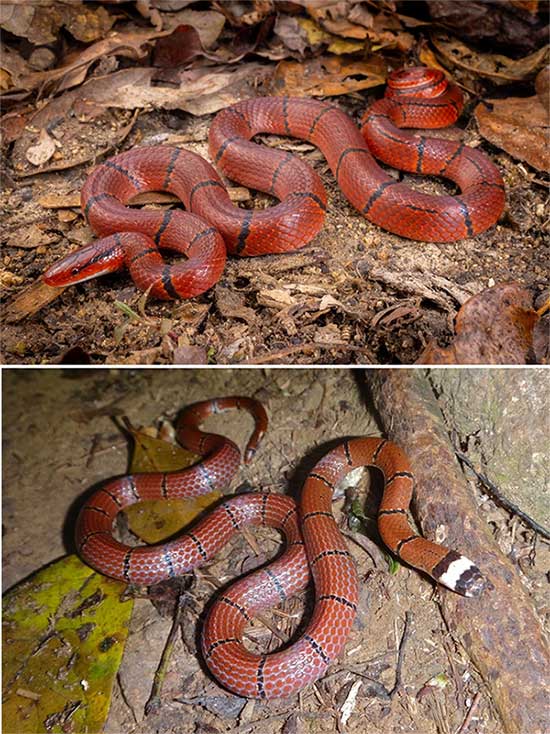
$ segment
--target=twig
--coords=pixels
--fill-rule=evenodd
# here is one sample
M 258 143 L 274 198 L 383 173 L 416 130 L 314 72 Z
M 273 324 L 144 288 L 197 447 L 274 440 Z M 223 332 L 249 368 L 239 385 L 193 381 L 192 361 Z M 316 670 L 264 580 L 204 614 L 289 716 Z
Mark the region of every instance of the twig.
M 530 528 L 545 538 L 550 539 L 550 531 L 539 524 L 502 494 L 501 490 L 485 475 L 477 470 L 469 458 L 455 448 L 455 454 L 462 462 L 468 466 L 482 484 L 486 487 L 493 498 L 505 509 L 521 518 Z
M 399 647 L 397 662 L 396 667 L 395 683 L 393 688 L 390 692 L 390 698 L 393 698 L 395 694 L 399 692 L 402 687 L 402 669 L 404 657 L 405 646 L 410 632 L 410 628 L 412 621 L 412 615 L 410 611 L 406 611 L 404 627 Z
M 182 586 L 179 593 L 173 621 L 159 664 L 155 673 L 150 696 L 145 705 L 145 716 L 157 713 L 161 706 L 161 700 L 160 693 L 167 671 L 171 659 L 177 632 L 181 622 L 181 618 L 185 602 L 186 592 Z
M 478 691 L 473 698 L 472 703 L 460 727 L 456 730 L 455 734 L 463 734 L 466 730 L 472 718 L 474 713 L 477 708 L 480 698 L 480 692 Z

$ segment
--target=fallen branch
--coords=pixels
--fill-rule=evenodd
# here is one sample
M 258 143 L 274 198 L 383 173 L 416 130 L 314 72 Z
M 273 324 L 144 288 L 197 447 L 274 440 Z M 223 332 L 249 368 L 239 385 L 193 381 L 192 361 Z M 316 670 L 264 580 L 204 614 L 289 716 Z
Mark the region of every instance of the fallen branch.
M 421 370 L 373 370 L 368 373 L 373 401 L 387 436 L 400 444 L 409 455 L 416 479 L 414 511 L 427 538 L 442 540 L 447 546 L 457 548 L 477 564 L 493 587 L 477 599 L 468 599 L 441 589 L 441 607 L 448 629 L 464 648 L 483 677 L 503 723 L 503 730 L 509 734 L 537 733 L 550 730 L 550 715 L 545 694 L 550 655 L 531 601 L 513 562 L 502 553 L 483 518 L 457 461 L 444 420 L 433 393 Z

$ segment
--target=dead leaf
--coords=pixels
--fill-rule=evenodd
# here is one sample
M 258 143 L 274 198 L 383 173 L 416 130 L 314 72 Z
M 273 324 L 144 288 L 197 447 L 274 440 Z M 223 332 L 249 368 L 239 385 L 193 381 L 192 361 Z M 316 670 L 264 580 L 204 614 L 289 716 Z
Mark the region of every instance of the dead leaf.
M 260 290 L 257 295 L 257 301 L 259 305 L 263 305 L 272 308 L 279 309 L 294 305 L 298 302 L 286 290 L 278 289 L 270 289 L 268 290 Z
M 35 145 L 28 147 L 25 156 L 28 161 L 33 165 L 39 167 L 43 166 L 46 162 L 50 160 L 56 151 L 56 145 L 54 140 L 50 136 L 46 129 L 41 129 L 38 139 Z
M 18 86 L 19 79 L 30 72 L 30 68 L 28 63 L 19 53 L 6 44 L 0 43 L 0 67 L 3 71 L 1 88 L 2 92 Z
M 508 153 L 515 158 L 527 162 L 536 169 L 550 172 L 550 150 L 548 146 L 548 136 L 549 118 L 548 109 L 542 105 L 538 96 L 533 96 L 528 98 L 512 98 L 489 100 L 485 103 L 478 104 L 474 112 L 478 125 L 480 134 L 494 145 Z
M 322 296 L 318 306 L 319 311 L 327 310 L 333 307 L 340 308 L 344 308 L 343 304 L 339 301 L 329 294 Z
M 178 321 L 178 323 L 196 331 L 200 325 L 207 316 L 210 308 L 208 304 L 200 303 L 192 301 L 183 301 L 174 308 L 173 313 L 174 318 Z
M 547 65 L 538 73 L 535 82 L 535 89 L 540 102 L 547 111 L 550 106 L 550 65 Z
M 225 25 L 225 18 L 221 13 L 213 11 L 205 10 L 198 11 L 190 9 L 185 9 L 178 12 L 163 15 L 164 24 L 164 28 L 171 31 L 178 26 L 183 25 L 188 25 L 193 27 L 197 31 L 203 48 L 208 49 L 212 47 L 218 39 Z
M 278 95 L 313 96 L 330 96 L 344 94 L 385 84 L 386 70 L 385 63 L 379 56 L 367 61 L 359 61 L 351 60 L 347 57 L 326 56 L 308 61 L 303 64 L 292 61 L 282 61 L 277 65 L 272 86 L 273 93 Z
M 30 113 L 28 110 L 23 111 L 17 110 L 19 111 L 8 112 L 0 118 L 0 133 L 2 136 L 2 145 L 8 145 L 21 136 L 27 123 L 27 119 Z
M 314 50 L 319 49 L 324 41 L 331 37 L 321 29 L 312 21 L 306 19 L 280 14 L 277 17 L 274 27 L 274 33 L 284 44 L 289 49 L 297 52 L 301 55 L 304 55 L 307 49 Z
M 412 34 L 404 30 L 400 17 L 397 13 L 385 12 L 371 13 L 361 3 L 354 4 L 351 11 L 347 3 L 333 3 L 329 5 L 308 5 L 307 9 L 309 14 L 316 19 L 320 26 L 333 36 L 327 49 L 332 53 L 338 54 L 371 51 L 376 51 L 383 48 L 395 48 L 404 53 L 410 50 L 416 41 Z M 355 41 L 345 43 L 340 40 L 338 36 Z
M 214 292 L 216 305 L 221 315 L 225 318 L 236 318 L 241 319 L 250 325 L 257 323 L 258 318 L 253 309 L 245 306 L 245 299 L 243 295 L 221 285 L 217 285 Z
M 65 64 L 50 70 L 18 75 L 17 84 L 20 88 L 30 91 L 38 87 L 58 81 L 57 92 L 81 84 L 84 80 L 91 64 L 100 59 L 104 59 L 112 55 L 137 60 L 143 58 L 147 53 L 147 45 L 159 37 L 166 36 L 169 32 L 150 32 L 145 33 L 141 32 L 112 33 L 108 38 L 103 39 L 72 55 Z
M 224 14 L 231 24 L 235 26 L 252 26 L 258 24 L 274 11 L 274 7 L 273 0 L 253 0 L 253 2 L 235 2 L 229 3 L 224 0 L 214 0 L 212 6 Z
M 540 317 L 532 307 L 531 294 L 517 283 L 503 283 L 487 289 L 469 299 L 458 312 L 455 325 L 456 336 L 451 346 L 447 348 L 441 348 L 432 342 L 415 363 L 422 364 L 527 364 L 533 360 L 533 330 Z
M 58 220 L 63 223 L 71 222 L 78 218 L 79 214 L 70 209 L 60 209 L 58 212 Z
M 496 84 L 505 84 L 532 78 L 544 65 L 548 63 L 550 47 L 548 45 L 523 58 L 516 60 L 500 54 L 485 54 L 479 53 L 455 38 L 444 34 L 436 33 L 431 36 L 431 41 L 437 51 L 445 60 L 447 67 L 451 69 L 457 67 L 480 77 L 489 79 Z
M 198 31 L 191 25 L 183 24 L 177 26 L 170 35 L 159 38 L 156 43 L 153 58 L 153 66 L 160 68 L 174 70 L 189 63 L 193 60 L 201 56 L 208 58 L 215 61 L 220 61 L 219 55 L 214 54 L 210 54 L 204 50 Z
M 372 329 L 380 326 L 387 327 L 396 321 L 406 319 L 410 321 L 419 317 L 421 313 L 417 305 L 406 302 L 398 302 L 376 313 L 372 319 L 370 325 Z
M 343 345 L 347 342 L 342 338 L 342 334 L 339 328 L 336 324 L 331 323 L 317 329 L 316 329 L 313 341 L 318 344 L 339 345 Z
M 116 21 L 116 16 L 111 14 L 101 5 L 93 6 L 88 3 L 76 2 L 65 3 L 45 2 L 22 2 L 18 0 L 2 3 L 2 11 L 0 27 L 17 36 L 22 37 L 34 45 L 39 46 L 57 42 L 60 29 L 64 27 L 78 40 L 88 43 L 104 36 Z
M 90 79 L 78 88 L 54 99 L 37 112 L 31 122 L 36 128 L 45 127 L 51 120 L 68 117 L 75 106 L 85 100 L 107 108 L 119 108 L 132 110 L 145 108 L 160 109 L 180 109 L 195 115 L 211 114 L 244 99 L 254 96 L 258 84 L 267 81 L 273 74 L 272 69 L 256 62 L 251 62 L 229 67 L 225 66 L 215 66 L 179 71 L 176 76 L 178 87 L 155 86 L 153 82 L 157 70 L 147 67 L 136 67 L 118 71 L 103 77 Z
M 68 194 L 48 194 L 38 198 L 38 203 L 43 207 L 47 209 L 63 209 L 73 207 L 80 208 L 80 193 L 72 193 Z
M 52 224 L 47 222 L 42 224 L 36 223 L 23 227 L 17 229 L 7 238 L 6 245 L 10 247 L 29 249 L 34 249 L 38 247 L 55 243 L 61 239 L 61 234 L 50 230 Z

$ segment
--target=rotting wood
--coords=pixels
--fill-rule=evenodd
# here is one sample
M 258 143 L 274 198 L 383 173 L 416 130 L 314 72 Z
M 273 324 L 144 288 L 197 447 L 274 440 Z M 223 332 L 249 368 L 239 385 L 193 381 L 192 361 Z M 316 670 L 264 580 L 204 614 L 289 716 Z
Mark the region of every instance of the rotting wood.
M 442 611 L 449 629 L 465 649 L 488 687 L 507 734 L 537 734 L 550 730 L 550 716 L 545 692 L 550 656 L 537 616 L 513 563 L 503 555 L 479 513 L 473 496 L 461 471 L 448 436 L 443 417 L 428 382 L 420 369 L 368 372 L 368 383 L 385 432 L 389 438 L 401 445 L 409 456 L 416 478 L 414 511 L 426 536 L 460 549 L 478 565 L 493 586 L 475 601 L 441 590 Z

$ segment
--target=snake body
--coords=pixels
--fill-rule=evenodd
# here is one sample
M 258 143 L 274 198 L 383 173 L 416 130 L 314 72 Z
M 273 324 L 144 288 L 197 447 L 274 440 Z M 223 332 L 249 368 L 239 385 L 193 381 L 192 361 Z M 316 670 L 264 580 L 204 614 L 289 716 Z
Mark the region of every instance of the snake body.
M 358 466 L 374 466 L 383 472 L 385 488 L 378 515 L 379 531 L 385 543 L 397 556 L 449 588 L 466 596 L 478 596 L 486 585 L 477 567 L 463 556 L 416 535 L 405 517 L 412 493 L 413 477 L 406 455 L 398 446 L 382 438 L 358 438 L 344 441 L 326 454 L 314 467 L 305 481 L 299 506 L 289 497 L 280 494 L 248 493 L 227 498 L 192 529 L 176 539 L 157 546 L 128 547 L 112 538 L 112 522 L 120 510 L 142 500 L 197 496 L 227 486 L 240 464 L 240 452 L 234 443 L 225 437 L 200 431 L 199 424 L 209 415 L 234 408 L 246 410 L 254 417 L 255 427 L 245 451 L 245 461 L 250 461 L 268 423 L 262 404 L 249 398 L 231 397 L 195 403 L 180 415 L 177 438 L 186 447 L 204 457 L 202 462 L 179 472 L 130 475 L 108 482 L 93 494 L 80 511 L 76 529 L 76 545 L 83 560 L 101 573 L 128 583 L 148 585 L 183 574 L 208 562 L 227 541 L 246 525 L 266 525 L 280 529 L 286 538 L 286 549 L 279 559 L 239 580 L 219 596 L 207 616 L 202 635 L 202 655 L 212 673 L 228 689 L 240 695 L 259 699 L 289 696 L 321 677 L 342 651 L 357 611 L 358 579 L 354 563 L 331 512 L 331 500 L 335 486 L 348 473 Z M 270 654 L 254 655 L 243 646 L 242 637 L 245 626 L 255 615 L 284 601 L 307 585 L 312 574 L 315 586 L 315 608 L 311 619 L 300 639 L 286 649 Z
M 462 95 L 456 86 L 448 85 L 441 71 L 414 67 L 391 74 L 385 98 L 375 103 L 365 115 L 361 132 L 347 115 L 334 104 L 305 98 L 261 97 L 243 101 L 219 112 L 208 133 L 211 158 L 227 177 L 280 199 L 280 203 L 265 210 L 245 210 L 234 205 L 214 168 L 197 154 L 167 146 L 143 147 L 118 155 L 96 168 L 82 190 L 82 208 L 93 230 L 103 238 L 56 262 L 44 275 L 45 283 L 56 286 L 69 285 L 127 266 L 137 286 L 161 299 L 190 298 L 215 285 L 224 268 L 226 253 L 251 256 L 292 251 L 310 242 L 323 226 L 327 202 L 326 193 L 318 175 L 295 155 L 250 142 L 257 133 L 274 133 L 308 140 L 321 149 L 341 189 L 355 208 L 371 221 L 389 231 L 408 238 L 436 242 L 450 242 L 478 234 L 495 223 L 504 208 L 504 187 L 499 171 L 484 154 L 461 143 L 412 135 L 399 127 L 442 127 L 456 121 L 462 106 Z M 412 172 L 445 176 L 459 185 L 461 196 L 434 196 L 420 193 L 391 177 L 375 162 L 373 154 L 388 164 Z M 125 206 L 137 193 L 161 189 L 178 195 L 188 211 L 136 211 Z M 179 252 L 187 259 L 175 264 L 165 264 L 158 248 Z

